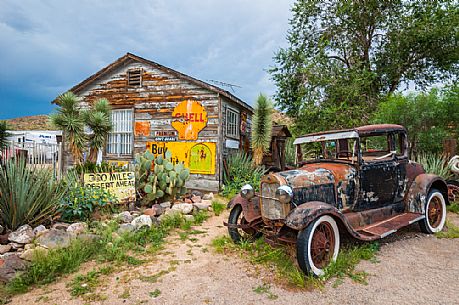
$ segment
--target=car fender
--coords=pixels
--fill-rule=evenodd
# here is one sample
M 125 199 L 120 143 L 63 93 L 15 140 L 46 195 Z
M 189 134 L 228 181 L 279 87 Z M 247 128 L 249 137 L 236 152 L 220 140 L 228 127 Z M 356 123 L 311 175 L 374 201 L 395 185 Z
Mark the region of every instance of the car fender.
M 341 212 L 337 208 L 330 204 L 318 201 L 312 201 L 299 205 L 288 214 L 286 218 L 285 223 L 290 228 L 300 231 L 307 227 L 310 223 L 319 217 L 326 214 L 331 215 L 339 219 L 349 228 L 347 222 Z
M 251 222 L 259 218 L 261 218 L 261 213 L 259 205 L 259 198 L 256 196 L 251 199 L 252 200 L 248 200 L 244 198 L 239 194 L 238 194 L 230 200 L 227 207 L 230 209 L 234 208 L 234 206 L 239 205 L 241 206 L 243 211 L 244 217 L 248 222 Z
M 405 201 L 407 212 L 420 213 L 424 214 L 425 210 L 425 206 L 428 194 L 431 188 L 435 188 L 439 190 L 443 195 L 447 205 L 448 203 L 448 190 L 447 183 L 439 176 L 432 174 L 419 174 L 415 179 L 410 186 L 409 190 L 405 197 Z

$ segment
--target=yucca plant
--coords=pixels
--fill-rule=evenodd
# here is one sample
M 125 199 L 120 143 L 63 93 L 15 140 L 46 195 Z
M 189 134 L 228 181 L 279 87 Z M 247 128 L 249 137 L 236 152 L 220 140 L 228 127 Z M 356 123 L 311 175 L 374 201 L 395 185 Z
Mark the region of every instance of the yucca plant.
M 29 168 L 24 159 L 17 160 L 8 160 L 3 167 L 0 167 L 0 217 L 1 221 L 8 229 L 15 230 L 20 226 L 26 224 L 33 226 L 49 221 L 56 215 L 58 204 L 64 192 L 64 186 L 53 178 L 52 170 L 40 168 Z
M 265 94 L 260 94 L 256 102 L 252 123 L 252 139 L 251 139 L 253 158 L 253 162 L 255 165 L 259 165 L 262 163 L 263 157 L 269 149 L 271 141 L 272 127 L 272 119 L 273 105 L 269 98 Z
M 71 92 L 67 92 L 58 97 L 57 101 L 58 107 L 57 112 L 50 115 L 50 122 L 56 127 L 62 130 L 66 141 L 67 141 L 71 152 L 77 164 L 81 164 L 83 157 L 83 150 L 85 145 L 86 139 L 84 131 L 84 118 L 81 114 L 79 108 L 79 98 Z
M 6 148 L 8 143 L 7 139 L 10 135 L 8 131 L 8 127 L 6 121 L 0 121 L 0 151 Z
M 243 185 L 247 184 L 251 184 L 255 190 L 258 190 L 261 178 L 266 172 L 265 168 L 262 166 L 255 166 L 252 161 L 251 157 L 245 153 L 240 152 L 235 154 L 230 155 L 227 159 L 227 164 L 228 172 L 224 172 L 224 184 L 223 195 L 229 197 L 233 197 L 240 189 Z
M 419 155 L 415 158 L 416 162 L 422 165 L 426 173 L 433 174 L 440 176 L 446 180 L 452 178 L 452 173 L 448 164 L 448 158 L 442 155 L 432 154 L 428 153 L 424 153 Z
M 91 163 L 96 161 L 98 151 L 102 149 L 105 145 L 106 139 L 109 133 L 112 129 L 111 114 L 111 108 L 109 104 L 107 99 L 102 98 L 102 99 L 97 100 L 93 107 L 89 110 L 83 112 L 83 116 L 85 120 L 86 125 L 90 128 L 92 132 L 89 136 L 89 145 L 90 151 L 88 159 Z

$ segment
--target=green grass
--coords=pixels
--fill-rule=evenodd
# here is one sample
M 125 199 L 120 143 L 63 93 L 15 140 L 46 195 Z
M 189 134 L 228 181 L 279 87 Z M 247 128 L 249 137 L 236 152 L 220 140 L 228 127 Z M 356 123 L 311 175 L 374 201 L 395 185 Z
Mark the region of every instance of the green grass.
M 459 214 L 459 202 L 455 201 L 457 202 L 452 202 L 451 204 L 447 206 L 447 210 L 454 213 Z
M 106 262 L 113 262 L 117 264 L 139 265 L 145 262 L 131 254 L 134 252 L 142 254 L 146 253 L 150 254 L 155 253 L 161 248 L 165 238 L 172 229 L 178 228 L 183 224 L 184 220 L 179 214 L 172 217 L 165 217 L 159 226 L 150 228 L 146 227 L 136 232 L 129 232 L 117 237 L 111 234 L 117 231 L 118 225 L 115 221 L 111 221 L 104 225 L 97 223 L 93 223 L 90 229 L 95 233 L 99 235 L 100 239 L 93 241 L 83 241 L 76 239 L 67 248 L 51 250 L 46 254 L 39 252 L 25 271 L 17 276 L 10 282 L 6 285 L 0 288 L 0 296 L 4 299 L 9 299 L 12 295 L 26 292 L 35 285 L 41 285 L 51 283 L 61 276 L 75 272 L 85 262 L 92 260 L 96 260 L 101 263 Z M 96 278 L 104 272 L 102 269 L 92 276 Z M 204 219 L 204 215 L 200 215 L 201 219 Z M 91 274 L 87 275 L 89 281 Z M 79 278 L 78 282 L 85 279 Z
M 158 289 L 155 289 L 155 290 L 149 293 L 149 295 L 153 298 L 154 298 L 158 297 L 161 293 L 162 292 Z
M 275 300 L 279 297 L 277 295 L 271 292 L 271 288 L 269 284 L 263 284 L 252 288 L 253 292 L 257 293 L 258 294 L 266 294 L 267 298 L 271 300 Z
M 322 277 L 316 278 L 310 276 L 306 276 L 297 266 L 289 252 L 287 247 L 283 247 L 273 248 L 261 239 L 259 239 L 252 243 L 245 241 L 239 244 L 234 244 L 230 238 L 226 236 L 221 236 L 212 241 L 213 248 L 219 253 L 225 253 L 229 252 L 238 253 L 242 258 L 246 259 L 254 265 L 262 265 L 267 267 L 276 271 L 276 279 L 282 282 L 286 281 L 289 286 L 316 288 L 322 286 L 326 281 L 333 277 L 342 278 L 347 276 L 356 282 L 365 284 L 367 275 L 365 272 L 355 272 L 355 266 L 362 260 L 371 260 L 375 261 L 375 255 L 379 248 L 379 244 L 375 243 L 368 243 L 356 246 L 348 246 L 341 249 L 336 262 L 333 263 L 325 269 L 325 273 Z
M 212 204 L 212 208 L 215 215 L 218 216 L 226 209 L 226 204 L 221 203 L 218 201 L 213 201 Z
M 447 238 L 452 239 L 459 238 L 459 227 L 454 225 L 453 223 L 448 220 L 446 222 L 446 230 L 444 230 L 440 232 L 435 233 L 435 236 L 439 238 Z
M 195 225 L 200 225 L 206 220 L 210 217 L 207 211 L 203 210 L 199 210 L 194 216 L 195 220 Z

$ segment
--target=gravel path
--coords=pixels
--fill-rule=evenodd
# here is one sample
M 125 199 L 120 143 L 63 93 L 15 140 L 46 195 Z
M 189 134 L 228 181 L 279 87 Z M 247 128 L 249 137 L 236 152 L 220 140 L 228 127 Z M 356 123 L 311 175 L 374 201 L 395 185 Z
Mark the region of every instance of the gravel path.
M 105 277 L 96 292 L 103 299 L 94 301 L 71 297 L 65 284 L 76 276 L 72 275 L 44 288 L 37 288 L 26 294 L 15 297 L 11 304 L 111 304 L 255 304 L 400 304 L 459 304 L 459 239 L 441 239 L 420 233 L 418 227 L 414 225 L 382 241 L 382 246 L 377 256 L 378 263 L 363 261 L 357 268 L 370 274 L 367 285 L 355 283 L 348 279 L 336 288 L 332 287 L 333 280 L 322 290 L 308 291 L 285 289 L 272 283 L 268 272 L 255 273 L 253 267 L 246 263 L 241 258 L 216 254 L 209 244 L 215 237 L 227 233 L 226 228 L 221 225 L 223 220 L 229 214 L 225 213 L 221 216 L 212 218 L 196 229 L 205 231 L 205 234 L 191 235 L 185 242 L 180 240 L 177 234 L 170 235 L 166 248 L 153 261 L 141 266 L 123 270 Z M 253 288 L 270 282 L 270 294 L 278 299 L 270 299 L 267 293 L 254 293 Z M 455 225 L 459 225 L 459 217 L 455 215 L 448 215 Z M 155 283 L 151 276 L 162 271 L 163 275 Z M 95 266 L 91 263 L 82 268 L 84 273 Z M 151 294 L 155 291 L 161 293 L 156 298 Z

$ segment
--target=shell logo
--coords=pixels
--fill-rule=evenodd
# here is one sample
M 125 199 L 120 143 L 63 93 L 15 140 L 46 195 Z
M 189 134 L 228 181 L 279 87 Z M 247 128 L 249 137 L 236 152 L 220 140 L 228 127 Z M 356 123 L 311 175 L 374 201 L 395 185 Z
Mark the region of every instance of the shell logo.
M 174 109 L 172 115 L 173 119 L 171 124 L 173 128 L 177 130 L 178 134 L 178 139 L 183 140 L 197 140 L 199 132 L 206 127 L 207 123 L 207 113 L 204 108 L 199 102 L 191 100 L 185 100 L 177 105 Z

